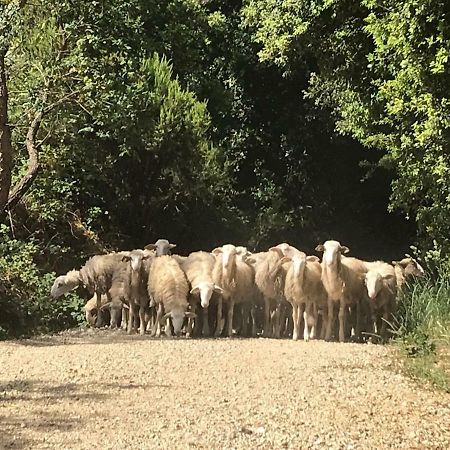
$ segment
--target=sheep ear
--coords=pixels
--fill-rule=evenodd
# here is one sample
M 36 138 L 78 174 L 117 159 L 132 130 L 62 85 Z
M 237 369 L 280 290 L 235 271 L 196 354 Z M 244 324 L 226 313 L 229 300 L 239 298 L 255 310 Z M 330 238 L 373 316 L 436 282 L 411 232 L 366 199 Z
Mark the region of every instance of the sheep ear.
M 287 256 L 284 256 L 282 259 L 281 257 L 280 264 L 288 263 L 286 262 L 290 262 L 293 260 L 289 257 Z
M 125 255 L 125 256 L 122 257 L 122 261 L 124 262 L 128 262 L 132 259 L 130 257 Z
M 215 255 L 219 255 L 219 254 L 223 253 L 222 247 L 218 247 L 214 249 L 213 249 L 211 253 Z
M 256 263 L 256 259 L 249 257 L 248 256 L 245 260 L 245 263 L 250 264 L 254 264 Z
M 176 247 L 176 244 L 171 244 L 173 243 L 169 244 L 169 248 L 171 249 Z
M 165 320 L 171 317 L 171 313 L 169 312 L 165 314 L 164 315 L 162 318 L 162 320 Z
M 389 281 L 396 279 L 397 278 L 393 275 L 391 274 L 387 274 L 383 276 L 383 279 Z
M 315 251 L 320 252 L 324 252 L 324 248 L 323 244 L 320 244 L 315 247 Z
M 155 250 L 157 246 L 154 244 L 149 244 L 145 246 L 144 249 L 149 250 Z
M 129 305 L 128 305 L 124 303 L 123 302 L 122 307 L 129 310 Z
M 268 251 L 272 251 L 275 252 L 281 257 L 285 256 L 284 255 L 283 252 L 280 248 L 276 247 L 272 247 L 268 249 L 270 250 Z
M 200 287 L 196 286 L 190 290 L 190 294 L 195 295 L 199 293 L 199 288 Z
M 345 246 L 341 246 L 341 252 L 342 254 L 346 254 L 349 253 L 350 249 L 349 248 Z
M 198 315 L 193 312 L 186 312 L 185 315 L 185 317 L 190 318 L 196 318 L 197 316 Z
M 214 285 L 214 292 L 222 294 L 220 293 L 223 293 L 223 289 L 219 286 L 218 285 Z
M 320 258 L 316 257 L 318 256 L 311 255 L 306 257 L 306 261 L 311 262 L 320 262 Z
M 107 302 L 106 304 L 101 306 L 100 310 L 102 310 L 102 311 L 106 309 L 109 309 L 111 305 L 112 302 Z

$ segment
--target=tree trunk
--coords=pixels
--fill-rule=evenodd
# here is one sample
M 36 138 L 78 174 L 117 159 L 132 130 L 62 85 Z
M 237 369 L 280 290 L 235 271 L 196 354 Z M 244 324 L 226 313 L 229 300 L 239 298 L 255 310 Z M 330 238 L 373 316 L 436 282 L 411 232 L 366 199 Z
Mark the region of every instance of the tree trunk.
M 11 129 L 8 123 L 8 95 L 5 62 L 6 50 L 0 50 L 0 212 L 4 211 L 8 199 L 11 183 L 12 159 Z

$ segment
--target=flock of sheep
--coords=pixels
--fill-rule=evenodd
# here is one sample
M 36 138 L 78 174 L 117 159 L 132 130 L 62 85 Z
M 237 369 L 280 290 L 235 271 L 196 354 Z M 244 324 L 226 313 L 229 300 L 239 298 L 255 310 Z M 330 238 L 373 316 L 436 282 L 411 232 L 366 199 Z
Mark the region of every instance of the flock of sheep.
M 388 337 L 388 325 L 396 304 L 398 292 L 409 277 L 424 275 L 422 267 L 410 256 L 390 264 L 381 261 L 369 262 L 345 256 L 350 250 L 336 241 L 330 240 L 316 247 L 316 251 L 323 252 L 322 262 L 317 256 L 310 256 L 286 243 L 275 246 L 264 252 L 251 253 L 245 247 L 226 244 L 210 252 L 198 251 L 185 256 L 170 254 L 175 245 L 164 239 L 160 239 L 154 244 L 149 244 L 143 249 L 93 256 L 78 270 L 74 270 L 56 278 L 51 290 L 52 297 L 58 297 L 80 285 L 89 289 L 94 295 L 85 306 L 87 321 L 93 326 L 124 327 L 130 333 L 139 329 L 140 335 L 150 331 L 152 336 L 159 336 L 163 326 L 165 335 L 179 335 L 183 332 L 188 336 L 231 336 L 235 333 L 246 336 L 282 337 L 287 336 L 297 340 L 302 332 L 305 341 L 319 337 L 326 340 L 337 339 L 342 342 L 349 338 L 360 340 L 365 336 Z

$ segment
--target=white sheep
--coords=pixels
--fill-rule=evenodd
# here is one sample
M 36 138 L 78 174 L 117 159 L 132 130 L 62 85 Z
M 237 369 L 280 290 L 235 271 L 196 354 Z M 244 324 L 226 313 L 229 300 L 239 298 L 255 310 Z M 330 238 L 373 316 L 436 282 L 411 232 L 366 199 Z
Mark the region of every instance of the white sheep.
M 288 266 L 284 264 L 282 252 L 278 248 L 272 247 L 269 251 L 252 254 L 252 259 L 256 261 L 253 264 L 255 271 L 255 284 L 258 291 L 264 302 L 264 318 L 263 335 L 266 337 L 281 337 L 281 329 L 283 302 L 285 302 L 284 293 L 284 282 Z
M 149 244 L 144 247 L 144 249 L 149 250 L 154 250 L 156 254 L 156 256 L 169 255 L 171 254 L 171 249 L 175 248 L 176 244 L 171 243 L 166 239 L 159 239 L 153 244 Z
M 361 302 L 365 298 L 366 292 L 364 284 L 364 278 L 367 271 L 363 261 L 353 258 L 347 258 L 341 255 L 349 252 L 348 247 L 341 245 L 338 241 L 330 240 L 316 247 L 316 251 L 323 252 L 322 267 L 322 282 L 327 292 L 328 300 L 328 316 L 325 339 L 330 341 L 335 318 L 335 306 L 338 306 L 339 332 L 339 341 L 344 343 L 345 337 L 345 333 L 346 311 L 349 306 L 356 308 L 356 324 L 355 335 L 359 340 L 361 328 Z
M 318 318 L 318 309 L 326 306 L 327 302 L 327 293 L 324 287 L 321 277 L 321 266 L 319 260 L 316 256 L 308 256 L 303 252 L 297 250 L 288 257 L 293 261 L 286 274 L 285 287 L 285 294 L 286 300 L 292 304 L 293 312 L 293 339 L 297 340 L 299 336 L 302 312 L 304 321 L 304 341 L 315 338 Z
M 155 325 L 152 331 L 152 336 L 159 335 L 159 327 L 162 319 L 167 319 L 171 318 L 175 334 L 180 335 L 185 317 L 194 317 L 195 314 L 187 311 L 189 305 L 187 300 L 189 289 L 188 282 L 184 273 L 175 259 L 168 255 L 165 255 L 154 258 L 150 267 L 148 281 L 148 292 L 150 297 L 155 303 L 157 307 L 157 315 Z M 171 335 L 170 326 L 166 326 L 166 334 Z
M 145 335 L 147 317 L 146 310 L 149 305 L 149 300 L 147 288 L 148 273 L 148 266 L 143 262 L 152 257 L 152 253 L 147 250 L 136 249 L 123 256 L 122 260 L 128 263 L 122 276 L 124 277 L 124 292 L 126 300 L 129 306 L 129 313 L 127 331 L 130 335 L 137 317 L 137 311 L 139 315 L 139 334 Z
M 181 267 L 185 273 L 191 287 L 190 293 L 192 297 L 199 298 L 202 309 L 203 320 L 202 331 L 203 336 L 210 336 L 208 312 L 210 301 L 214 293 L 223 294 L 223 289 L 214 282 L 212 274 L 216 261 L 215 255 L 202 251 L 198 251 L 190 254 L 187 258 L 177 259 Z M 195 308 L 197 302 L 193 302 Z
M 365 264 L 368 270 L 365 276 L 365 281 L 368 297 L 368 302 L 370 317 L 370 324 L 369 333 L 375 332 L 379 334 L 383 339 L 387 339 L 387 326 L 391 315 L 395 306 L 397 291 L 397 281 L 394 267 L 382 261 L 378 261 Z M 381 327 L 378 326 L 380 317 L 382 320 Z
M 217 312 L 216 329 L 214 335 L 216 338 L 222 334 L 224 324 L 223 313 L 223 303 L 225 302 L 228 307 L 228 314 L 226 336 L 232 336 L 232 322 L 234 310 L 234 293 L 236 286 L 236 261 L 237 251 L 235 246 L 231 244 L 227 244 L 216 248 L 211 252 L 216 258 L 216 262 L 213 271 L 213 282 L 222 288 L 222 294 L 219 296 L 217 304 Z

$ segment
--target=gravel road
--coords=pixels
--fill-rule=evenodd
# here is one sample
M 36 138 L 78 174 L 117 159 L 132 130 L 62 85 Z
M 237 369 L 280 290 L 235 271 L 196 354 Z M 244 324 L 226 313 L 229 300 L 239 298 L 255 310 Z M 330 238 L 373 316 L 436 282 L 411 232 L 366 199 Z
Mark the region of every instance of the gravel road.
M 263 339 L 221 339 L 215 340 L 153 339 L 125 335 L 121 332 L 92 330 L 67 332 L 58 336 L 0 343 L 0 448 L 61 449 L 175 449 L 202 448 L 206 449 L 303 448 L 364 449 L 401 448 L 405 449 L 450 448 L 450 395 L 422 389 L 396 371 L 390 348 L 381 346 Z

